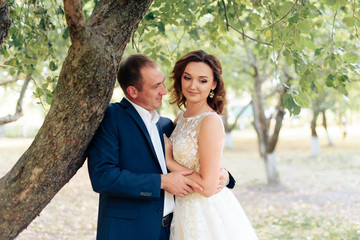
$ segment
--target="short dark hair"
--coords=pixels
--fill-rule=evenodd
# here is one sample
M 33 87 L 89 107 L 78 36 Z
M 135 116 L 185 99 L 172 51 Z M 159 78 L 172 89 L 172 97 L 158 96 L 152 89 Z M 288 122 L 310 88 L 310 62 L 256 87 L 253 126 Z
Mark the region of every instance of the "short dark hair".
M 218 58 L 213 55 L 208 54 L 201 50 L 197 50 L 188 53 L 179 59 L 176 63 L 171 74 L 171 78 L 170 79 L 174 81 L 170 89 L 171 97 L 170 103 L 173 104 L 175 103 L 180 108 L 184 105 L 186 108 L 186 97 L 182 94 L 181 83 L 181 78 L 187 65 L 191 62 L 202 62 L 208 65 L 212 69 L 213 73 L 214 81 L 218 83 L 214 91 L 214 98 L 207 97 L 207 102 L 210 107 L 219 114 L 222 114 L 226 103 L 226 91 L 224 86 L 224 82 L 221 75 L 222 73 L 222 69 L 221 64 Z
M 121 62 L 117 77 L 117 79 L 125 95 L 127 95 L 127 91 L 126 90 L 129 86 L 133 86 L 140 91 L 142 90 L 142 76 L 140 71 L 141 69 L 142 68 L 147 66 L 152 67 L 157 67 L 157 65 L 155 61 L 149 57 L 143 54 L 133 54 Z

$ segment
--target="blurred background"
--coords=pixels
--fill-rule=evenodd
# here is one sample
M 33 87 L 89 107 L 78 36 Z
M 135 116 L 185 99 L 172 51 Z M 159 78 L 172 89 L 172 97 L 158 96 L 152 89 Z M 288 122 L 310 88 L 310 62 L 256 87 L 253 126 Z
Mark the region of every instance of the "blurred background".
M 226 134 L 223 164 L 236 178 L 237 184 L 234 191 L 257 232 L 259 239 L 360 239 L 360 89 L 359 85 L 360 71 L 359 3 L 351 0 L 289 1 L 261 1 L 257 0 L 203 1 L 154 1 L 125 50 L 123 58 L 137 52 L 145 53 L 154 59 L 159 65 L 166 77 L 166 86 L 170 87 L 172 67 L 181 56 L 192 50 L 201 49 L 218 57 L 222 65 L 224 80 L 227 92 L 227 106 L 223 116 Z M 37 2 L 9 1 L 12 23 L 7 38 L 1 48 L 0 63 L 0 177 L 7 173 L 29 146 L 40 128 L 51 105 L 52 97 L 62 65 L 70 45 L 69 33 L 66 24 L 62 2 L 57 0 Z M 96 232 L 97 206 L 98 195 L 92 191 L 88 176 L 86 163 L 41 213 L 16 239 L 94 239 Z M 167 95 L 159 114 L 174 119 L 180 110 L 170 104 Z M 96 2 L 84 0 L 83 9 L 86 19 L 90 16 Z M 123 93 L 117 84 L 111 102 L 121 101 Z

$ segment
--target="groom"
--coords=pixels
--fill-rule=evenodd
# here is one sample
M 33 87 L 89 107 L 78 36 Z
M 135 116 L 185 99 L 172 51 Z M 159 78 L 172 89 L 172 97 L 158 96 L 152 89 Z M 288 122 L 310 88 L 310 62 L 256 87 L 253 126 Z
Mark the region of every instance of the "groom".
M 118 74 L 118 80 L 125 96 L 121 102 L 110 104 L 100 125 L 88 149 L 88 166 L 90 178 L 94 191 L 100 193 L 98 219 L 97 236 L 98 240 L 126 239 L 137 240 L 147 239 L 151 240 L 168 239 L 174 204 L 174 196 L 182 197 L 196 189 L 203 190 L 200 186 L 185 176 L 192 174 L 192 171 L 188 171 L 168 173 L 166 167 L 164 156 L 164 145 L 163 132 L 169 137 L 174 127 L 170 119 L 159 116 L 156 111 L 162 104 L 162 96 L 166 94 L 164 83 L 164 76 L 153 59 L 141 54 L 134 54 L 122 62 Z M 222 168 L 219 187 L 224 187 L 229 178 L 229 174 Z M 234 179 L 231 176 L 229 186 L 234 184 Z

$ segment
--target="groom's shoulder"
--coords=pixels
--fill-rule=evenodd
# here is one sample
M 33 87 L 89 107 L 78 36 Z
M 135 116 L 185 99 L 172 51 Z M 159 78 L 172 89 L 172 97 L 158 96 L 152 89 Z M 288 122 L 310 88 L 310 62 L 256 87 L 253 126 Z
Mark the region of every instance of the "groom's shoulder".
M 160 117 L 160 118 L 158 122 L 158 123 L 162 129 L 164 133 L 168 136 L 169 136 L 174 129 L 174 125 L 171 119 L 166 117 Z
M 107 107 L 106 112 L 109 112 L 111 114 L 120 113 L 124 111 L 124 107 L 122 103 L 120 102 L 113 102 L 115 103 L 110 103 Z
M 162 125 L 173 124 L 172 120 L 170 118 L 166 117 L 160 116 L 159 123 L 162 127 Z

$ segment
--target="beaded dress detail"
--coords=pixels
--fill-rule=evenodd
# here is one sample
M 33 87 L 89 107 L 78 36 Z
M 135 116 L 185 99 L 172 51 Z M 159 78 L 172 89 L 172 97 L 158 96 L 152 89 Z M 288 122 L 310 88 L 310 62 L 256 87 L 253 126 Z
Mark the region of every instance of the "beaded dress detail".
M 183 197 L 175 197 L 175 206 L 173 219 L 171 225 L 170 240 L 253 240 L 257 240 L 256 234 L 240 204 L 231 190 L 224 188 L 222 191 L 208 198 L 194 192 Z M 221 122 L 221 118 L 214 112 L 206 112 L 196 116 L 187 118 L 184 117 L 184 112 L 181 112 L 178 118 L 175 129 L 170 138 L 173 145 L 173 155 L 175 160 L 182 165 L 199 173 L 200 169 L 198 146 L 198 136 L 202 120 L 207 116 L 211 114 L 216 115 Z

